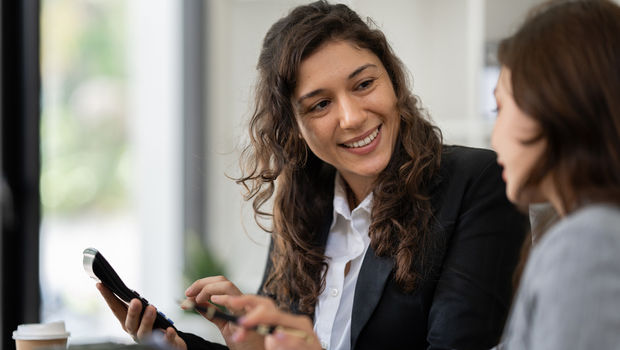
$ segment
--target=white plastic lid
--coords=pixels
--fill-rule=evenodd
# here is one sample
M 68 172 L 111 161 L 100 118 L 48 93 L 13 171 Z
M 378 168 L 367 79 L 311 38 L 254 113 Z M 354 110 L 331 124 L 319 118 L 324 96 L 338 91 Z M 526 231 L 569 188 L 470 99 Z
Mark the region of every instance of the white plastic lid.
M 67 338 L 69 337 L 70 333 L 66 331 L 64 320 L 45 324 L 26 324 L 18 325 L 17 330 L 13 332 L 12 338 L 20 340 L 45 340 Z

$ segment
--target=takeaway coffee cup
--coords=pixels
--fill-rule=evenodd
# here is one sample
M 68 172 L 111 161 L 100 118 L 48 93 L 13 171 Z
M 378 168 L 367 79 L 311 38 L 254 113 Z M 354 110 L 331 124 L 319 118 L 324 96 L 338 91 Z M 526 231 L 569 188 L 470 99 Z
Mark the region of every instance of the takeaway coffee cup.
M 67 349 L 67 340 L 70 334 L 70 333 L 66 331 L 64 321 L 59 321 L 57 322 L 42 324 L 27 324 L 19 325 L 17 330 L 13 332 L 13 338 L 16 342 L 16 350 L 54 349 Z

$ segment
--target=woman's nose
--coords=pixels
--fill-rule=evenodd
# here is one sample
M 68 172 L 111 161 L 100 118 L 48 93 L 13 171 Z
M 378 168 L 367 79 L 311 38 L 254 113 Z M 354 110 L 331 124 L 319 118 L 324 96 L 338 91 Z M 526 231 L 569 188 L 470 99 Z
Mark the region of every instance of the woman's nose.
M 340 127 L 343 129 L 354 129 L 362 126 L 367 118 L 367 114 L 365 110 L 359 105 L 355 99 L 349 98 L 342 98 L 340 104 L 340 111 L 339 115 L 340 121 Z

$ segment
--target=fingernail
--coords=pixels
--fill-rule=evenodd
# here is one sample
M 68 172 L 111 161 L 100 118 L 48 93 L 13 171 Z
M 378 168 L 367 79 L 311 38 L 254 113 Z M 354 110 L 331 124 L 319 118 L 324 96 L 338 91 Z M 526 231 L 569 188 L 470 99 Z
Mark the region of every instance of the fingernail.
M 212 295 L 214 296 L 211 296 L 211 300 L 214 302 L 218 302 L 221 299 L 220 296 L 216 295 Z
M 246 319 L 246 317 L 245 316 L 241 316 L 237 319 L 237 323 L 240 325 L 245 325 Z
M 275 337 L 280 340 L 284 340 L 286 336 L 284 332 L 275 332 Z
M 132 310 L 138 310 L 140 307 L 138 303 L 130 303 L 130 306 Z
M 181 308 L 186 310 L 188 309 L 192 309 L 197 304 L 189 299 L 185 299 L 187 300 L 182 301 L 180 305 Z
M 191 285 L 190 288 L 189 286 L 187 290 L 186 288 L 185 295 L 188 296 L 189 296 L 189 293 L 191 289 Z
M 153 314 L 153 310 L 149 308 L 147 308 L 145 312 L 145 317 L 151 317 Z

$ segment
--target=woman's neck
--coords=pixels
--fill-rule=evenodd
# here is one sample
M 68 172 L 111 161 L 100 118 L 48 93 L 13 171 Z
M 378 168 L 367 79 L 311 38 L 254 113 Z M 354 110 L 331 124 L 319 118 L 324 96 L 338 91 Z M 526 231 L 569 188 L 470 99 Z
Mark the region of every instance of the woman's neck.
M 367 197 L 370 192 L 371 184 L 367 183 L 359 183 L 351 181 L 347 181 L 344 177 L 342 177 L 345 187 L 347 196 L 347 200 L 350 207 L 352 211 L 355 208 Z
M 565 208 L 563 199 L 559 194 L 557 187 L 554 181 L 554 177 L 550 175 L 542 180 L 540 188 L 541 188 L 541 191 L 551 205 L 555 210 L 559 217 L 564 217 L 566 214 L 567 208 Z
M 358 206 L 360 202 L 359 201 L 353 191 L 347 186 L 346 192 L 347 196 L 347 201 L 350 209 L 352 210 Z

